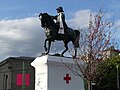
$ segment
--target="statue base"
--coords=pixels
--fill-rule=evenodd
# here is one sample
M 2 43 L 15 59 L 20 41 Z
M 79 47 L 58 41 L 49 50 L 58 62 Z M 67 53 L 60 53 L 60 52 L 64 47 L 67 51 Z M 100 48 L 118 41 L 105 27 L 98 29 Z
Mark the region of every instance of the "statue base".
M 42 55 L 44 56 L 37 57 L 31 64 L 34 68 L 35 66 L 35 90 L 84 90 L 84 84 L 82 78 L 78 77 L 80 76 L 75 76 L 69 69 L 65 67 L 64 63 L 73 63 L 73 62 L 72 58 L 58 57 L 58 56 Z

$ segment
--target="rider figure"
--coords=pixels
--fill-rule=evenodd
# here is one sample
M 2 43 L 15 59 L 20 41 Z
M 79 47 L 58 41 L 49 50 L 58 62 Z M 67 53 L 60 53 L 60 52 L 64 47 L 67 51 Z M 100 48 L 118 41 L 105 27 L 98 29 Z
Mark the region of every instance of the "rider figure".
M 59 15 L 53 16 L 52 15 L 53 19 L 57 20 L 56 21 L 56 25 L 57 25 L 59 29 L 58 33 L 63 34 L 64 34 L 64 28 L 63 19 L 65 22 L 65 15 L 62 7 L 61 6 L 56 9 L 58 14 Z

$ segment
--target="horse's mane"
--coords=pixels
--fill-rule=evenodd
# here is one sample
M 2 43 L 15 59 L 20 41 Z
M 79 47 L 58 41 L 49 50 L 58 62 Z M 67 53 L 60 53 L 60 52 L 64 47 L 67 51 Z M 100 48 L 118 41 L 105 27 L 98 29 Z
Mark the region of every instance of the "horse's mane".
M 58 29 L 58 28 L 53 19 L 48 13 L 43 13 L 46 15 L 47 15 L 49 21 L 50 19 L 49 23 L 51 23 L 53 27 Z

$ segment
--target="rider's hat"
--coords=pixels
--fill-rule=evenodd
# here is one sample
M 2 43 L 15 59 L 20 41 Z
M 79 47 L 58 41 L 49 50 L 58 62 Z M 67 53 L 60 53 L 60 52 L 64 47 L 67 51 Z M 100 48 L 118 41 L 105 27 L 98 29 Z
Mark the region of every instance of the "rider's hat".
M 56 10 L 60 12 L 64 12 L 62 7 L 60 5 Z

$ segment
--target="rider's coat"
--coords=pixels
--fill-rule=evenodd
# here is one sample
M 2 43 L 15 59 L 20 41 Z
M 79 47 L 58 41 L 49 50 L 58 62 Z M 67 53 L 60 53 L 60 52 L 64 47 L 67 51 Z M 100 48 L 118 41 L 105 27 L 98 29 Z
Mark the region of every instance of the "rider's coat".
M 53 19 L 57 20 L 56 21 L 56 23 L 59 28 L 58 34 L 59 33 L 64 34 L 64 30 L 63 19 L 65 22 L 65 14 L 63 12 L 59 12 L 58 15 L 54 16 L 53 15 Z

